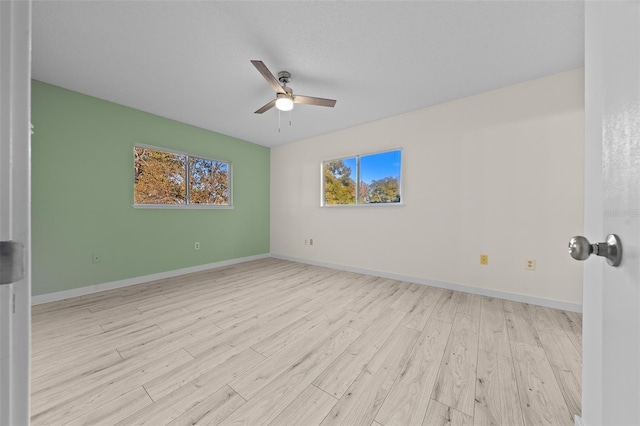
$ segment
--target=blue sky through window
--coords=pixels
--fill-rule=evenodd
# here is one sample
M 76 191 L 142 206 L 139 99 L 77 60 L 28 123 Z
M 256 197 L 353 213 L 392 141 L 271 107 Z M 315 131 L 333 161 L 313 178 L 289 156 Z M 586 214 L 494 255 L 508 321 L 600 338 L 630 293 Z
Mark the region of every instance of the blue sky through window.
M 360 167 L 361 181 L 369 184 L 374 180 L 379 180 L 388 177 L 399 179 L 401 167 L 401 150 L 392 151 L 360 156 Z M 356 181 L 357 173 L 356 161 L 355 157 L 343 159 L 344 164 L 350 168 L 351 172 L 350 176 L 353 181 Z
M 357 158 L 353 157 L 351 158 L 347 158 L 343 160 L 344 164 L 351 169 L 350 178 L 355 182 L 356 182 L 357 174 L 356 159 Z
M 399 179 L 401 167 L 401 153 L 400 149 L 395 151 L 391 151 L 369 155 L 360 156 L 360 167 L 361 181 L 369 184 L 374 180 L 379 180 L 388 177 Z

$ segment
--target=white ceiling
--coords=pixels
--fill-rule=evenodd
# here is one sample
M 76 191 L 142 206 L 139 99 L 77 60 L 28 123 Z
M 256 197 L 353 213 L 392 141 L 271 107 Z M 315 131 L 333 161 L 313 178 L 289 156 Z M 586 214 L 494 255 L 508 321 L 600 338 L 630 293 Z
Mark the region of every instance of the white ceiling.
M 39 80 L 269 147 L 333 131 L 582 66 L 584 62 L 584 6 L 582 1 L 303 1 L 174 1 L 35 1 L 33 8 L 33 78 Z M 288 113 L 282 113 L 282 131 L 278 133 L 278 113 L 275 108 L 260 116 L 253 112 L 275 96 L 271 88 L 249 61 L 261 59 L 275 75 L 283 69 L 292 72 L 291 86 L 296 94 L 338 99 L 335 109 L 297 104 L 292 113 L 293 126 L 288 126 Z

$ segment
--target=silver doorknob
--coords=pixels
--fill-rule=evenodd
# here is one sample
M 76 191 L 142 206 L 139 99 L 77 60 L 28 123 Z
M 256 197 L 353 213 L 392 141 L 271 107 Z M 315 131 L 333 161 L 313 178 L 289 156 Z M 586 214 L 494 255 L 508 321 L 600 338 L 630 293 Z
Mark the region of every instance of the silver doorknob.
M 616 234 L 609 234 L 604 242 L 591 244 L 584 236 L 575 236 L 569 240 L 569 252 L 572 257 L 577 260 L 584 261 L 592 254 L 605 257 L 610 265 L 615 267 L 620 265 L 622 257 L 622 247 L 620 239 Z

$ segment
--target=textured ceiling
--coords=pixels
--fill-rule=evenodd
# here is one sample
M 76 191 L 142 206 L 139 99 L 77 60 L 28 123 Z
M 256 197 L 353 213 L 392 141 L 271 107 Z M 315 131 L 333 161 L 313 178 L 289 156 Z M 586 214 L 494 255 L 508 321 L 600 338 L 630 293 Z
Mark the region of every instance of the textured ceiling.
M 42 81 L 262 145 L 275 146 L 582 66 L 584 62 L 584 6 L 582 1 L 390 1 L 382 2 L 298 1 L 232 1 L 35 1 L 33 7 L 33 78 Z M 273 73 L 283 70 L 291 71 L 293 93 L 338 99 L 335 109 L 297 104 L 292 113 L 292 127 L 288 126 L 288 113 L 282 113 L 282 128 L 279 134 L 277 109 L 258 116 L 254 111 L 275 97 L 271 88 L 249 61 L 253 59 L 263 60 Z

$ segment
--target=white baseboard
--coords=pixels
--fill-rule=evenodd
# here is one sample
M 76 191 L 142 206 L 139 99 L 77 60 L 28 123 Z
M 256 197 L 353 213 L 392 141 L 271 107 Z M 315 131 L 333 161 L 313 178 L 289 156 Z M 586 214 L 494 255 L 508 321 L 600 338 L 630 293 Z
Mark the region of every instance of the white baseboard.
M 575 426 L 585 426 L 585 424 L 580 416 L 576 415 L 575 414 L 574 421 Z
M 494 290 L 471 286 L 431 280 L 427 279 L 380 271 L 324 262 L 271 253 L 271 257 L 286 260 L 329 268 L 370 275 L 402 281 L 459 291 L 474 294 L 541 306 L 575 312 L 582 313 L 582 305 L 571 303 L 513 293 Z
M 137 277 L 111 282 L 102 283 L 74 289 L 51 293 L 33 296 L 31 300 L 32 305 L 40 304 L 64 299 L 86 295 L 104 291 L 148 282 L 177 276 L 200 271 L 222 267 L 270 257 L 269 253 L 258 255 L 233 259 L 169 271 Z
M 190 267 L 111 282 L 104 283 L 52 293 L 32 296 L 32 305 L 40 304 L 104 291 L 177 276 L 270 257 L 302 263 L 376 276 L 403 281 L 497 298 L 575 312 L 582 312 L 582 305 L 564 302 L 477 287 L 438 281 L 398 274 L 312 260 L 277 254 L 263 254 Z

